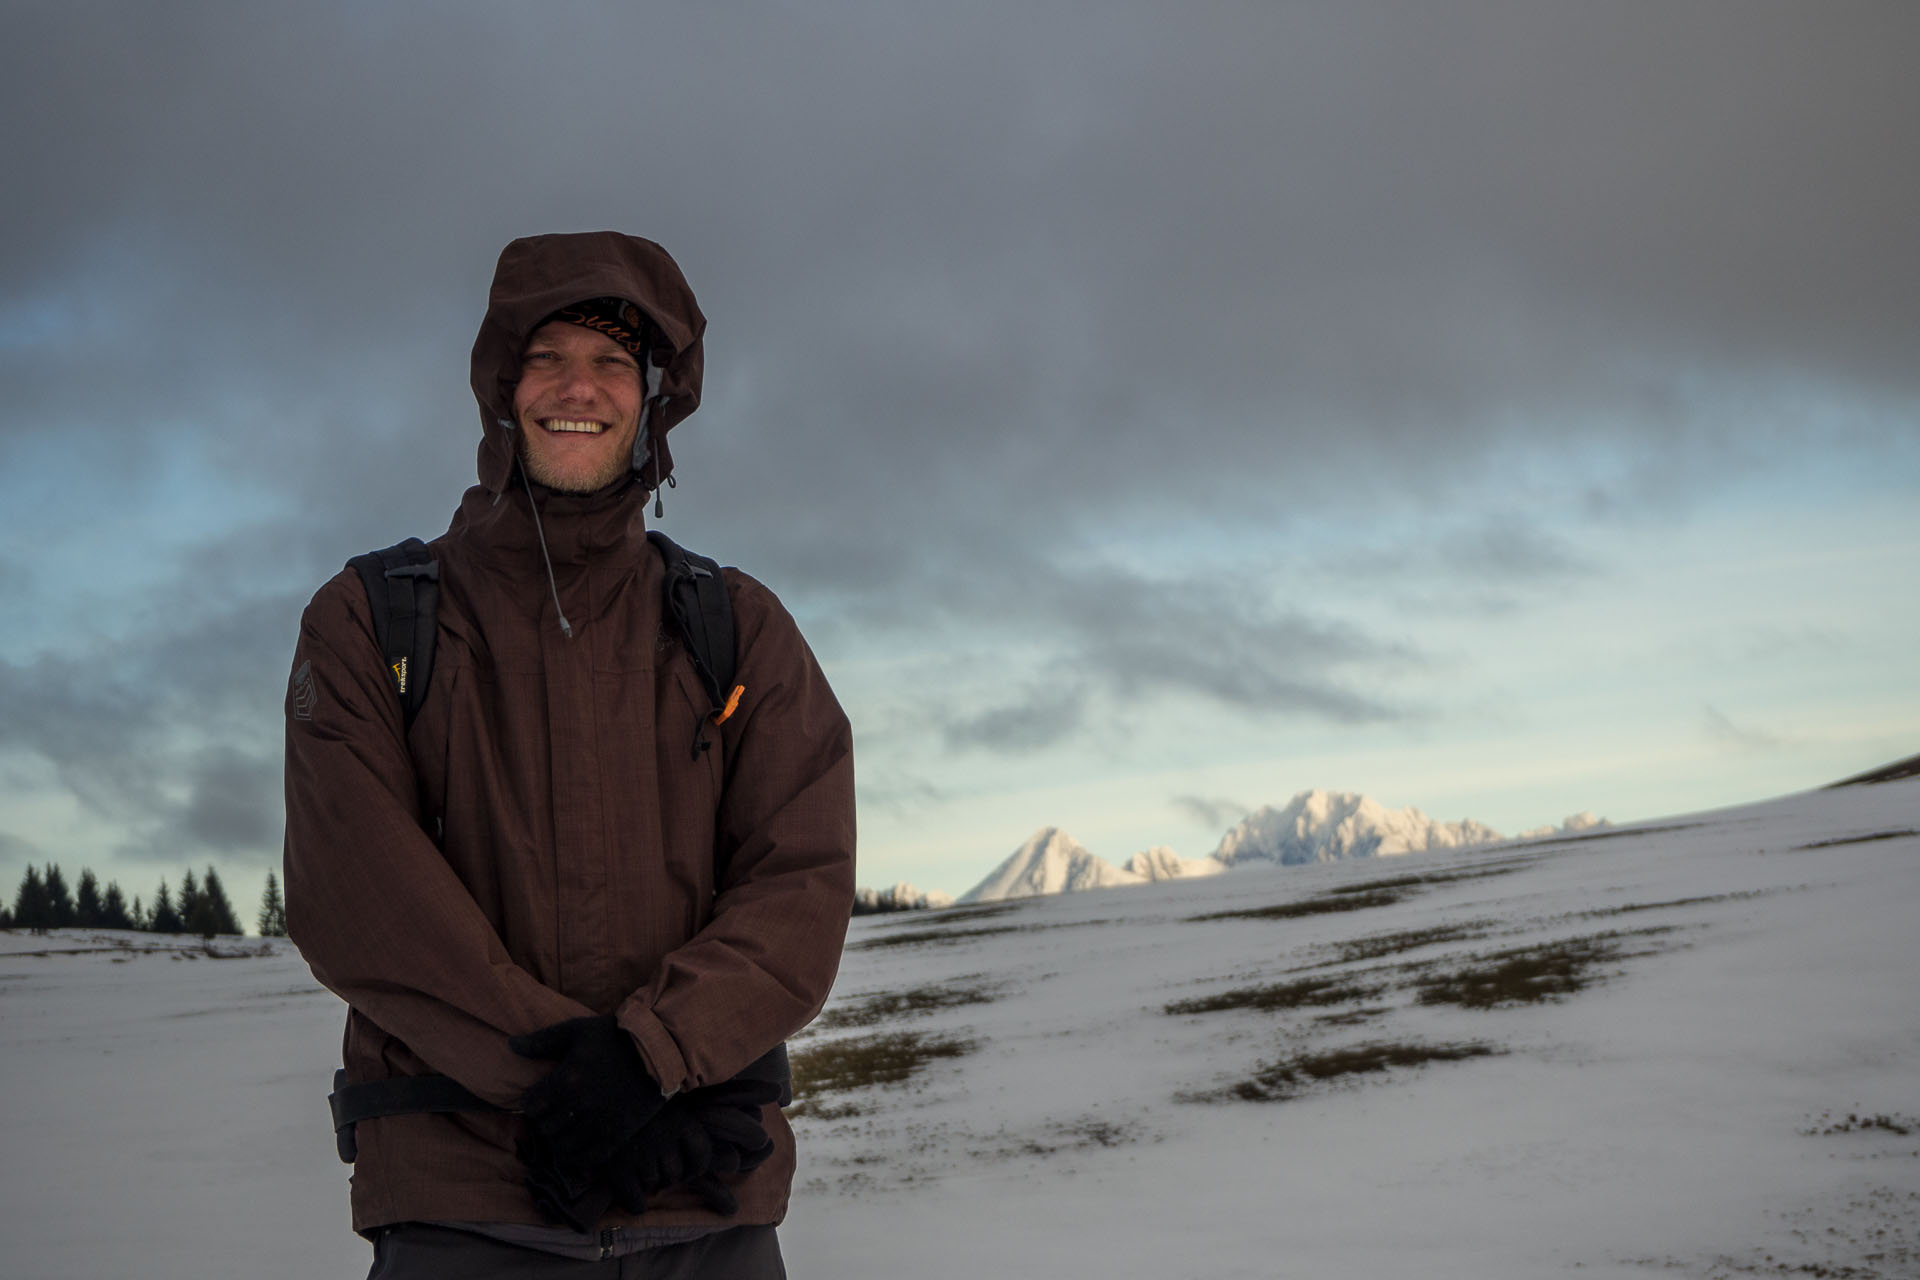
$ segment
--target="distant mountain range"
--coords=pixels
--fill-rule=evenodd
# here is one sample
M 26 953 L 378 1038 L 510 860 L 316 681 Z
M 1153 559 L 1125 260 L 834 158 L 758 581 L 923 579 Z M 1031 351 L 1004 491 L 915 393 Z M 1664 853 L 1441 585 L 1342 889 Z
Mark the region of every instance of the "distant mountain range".
M 1213 875 L 1249 864 L 1296 865 L 1477 845 L 1510 838 L 1471 818 L 1452 823 L 1432 819 L 1416 808 L 1388 809 L 1364 795 L 1313 790 L 1300 793 L 1282 808 L 1262 807 L 1226 833 L 1208 858 L 1188 859 L 1161 845 L 1136 854 L 1120 868 L 1092 853 L 1058 827 L 1042 828 L 957 902 L 976 903 Z M 1563 825 L 1525 831 L 1512 838 L 1532 838 L 1577 832 L 1608 825 L 1588 812 L 1569 817 Z

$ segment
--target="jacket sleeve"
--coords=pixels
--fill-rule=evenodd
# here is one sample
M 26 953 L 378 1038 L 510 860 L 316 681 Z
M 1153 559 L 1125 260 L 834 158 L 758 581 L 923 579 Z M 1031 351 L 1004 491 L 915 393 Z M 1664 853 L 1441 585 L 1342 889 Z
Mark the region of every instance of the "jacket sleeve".
M 417 784 L 405 743 L 399 701 L 388 683 L 364 593 L 350 570 L 321 588 L 303 617 L 286 707 L 284 875 L 288 932 L 319 980 L 381 1029 L 397 1037 L 419 1057 L 495 1105 L 514 1106 L 549 1065 L 518 1057 L 506 1045 L 507 1037 L 593 1012 L 544 985 L 512 961 L 499 937 L 420 824 Z
M 810 1022 L 825 1002 L 836 975 L 853 902 L 855 847 L 854 782 L 851 727 L 794 621 L 769 590 L 730 569 L 739 659 L 736 680 L 747 690 L 736 713 L 722 727 L 726 756 L 725 783 L 715 824 L 719 873 L 712 915 L 703 930 L 667 956 L 649 983 L 631 995 L 618 1010 L 619 1021 L 634 1036 L 662 1088 L 669 1093 L 723 1081 Z

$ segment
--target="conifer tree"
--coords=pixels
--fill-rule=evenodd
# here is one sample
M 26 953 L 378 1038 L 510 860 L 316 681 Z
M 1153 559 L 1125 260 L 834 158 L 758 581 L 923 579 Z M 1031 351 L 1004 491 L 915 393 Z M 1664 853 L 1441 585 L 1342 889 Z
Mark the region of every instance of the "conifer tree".
M 91 870 L 83 867 L 77 887 L 75 898 L 74 924 L 81 927 L 99 927 L 103 922 L 103 911 L 97 879 Z
M 44 873 L 45 890 L 48 909 L 48 923 L 53 927 L 67 927 L 74 923 L 74 902 L 58 864 L 47 863 Z
M 12 913 L 3 901 L 0 901 L 0 929 L 12 929 L 14 925 Z
M 237 935 L 243 932 L 216 870 L 209 864 L 188 922 L 189 931 L 209 939 L 216 935 Z
M 176 908 L 180 926 L 175 932 L 191 932 L 195 930 L 200 906 L 201 890 L 194 872 L 190 867 L 186 872 L 178 893 Z
M 174 906 L 166 882 L 162 878 L 149 919 L 149 927 L 153 932 L 175 934 L 183 931 L 183 923 Z
M 126 930 L 138 928 L 136 921 L 138 905 L 137 897 L 134 912 L 129 910 L 122 891 L 116 881 L 109 881 L 105 891 L 101 912 L 101 925 L 107 928 Z
M 284 902 L 276 875 L 269 869 L 257 923 L 260 937 L 287 937 Z
M 148 932 L 151 928 L 151 917 L 144 907 L 140 898 L 137 894 L 129 913 L 133 929 Z
M 29 864 L 26 869 L 17 893 L 13 912 L 16 928 L 43 929 L 48 927 L 49 908 L 47 902 L 45 886 L 38 868 Z

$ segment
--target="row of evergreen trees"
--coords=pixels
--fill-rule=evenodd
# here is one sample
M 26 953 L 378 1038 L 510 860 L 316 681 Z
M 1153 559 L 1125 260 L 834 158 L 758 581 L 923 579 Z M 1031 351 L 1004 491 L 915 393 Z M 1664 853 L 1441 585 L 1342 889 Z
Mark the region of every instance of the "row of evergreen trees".
M 91 869 L 83 868 L 76 888 L 70 892 L 60 866 L 49 862 L 43 869 L 28 865 L 10 911 L 0 902 L 0 928 L 99 927 L 203 936 L 237 935 L 243 932 L 216 869 L 209 865 L 199 880 L 190 868 L 182 879 L 177 899 L 163 878 L 149 908 L 136 895 L 130 906 L 117 882 L 109 881 L 103 890 Z M 270 871 L 257 923 L 261 936 L 286 936 L 284 904 L 276 876 Z

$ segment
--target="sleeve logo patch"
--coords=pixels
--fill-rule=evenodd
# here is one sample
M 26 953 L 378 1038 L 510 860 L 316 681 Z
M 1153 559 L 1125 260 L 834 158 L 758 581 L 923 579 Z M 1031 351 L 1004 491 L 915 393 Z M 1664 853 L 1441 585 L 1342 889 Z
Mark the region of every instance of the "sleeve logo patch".
M 292 717 L 299 720 L 310 721 L 316 698 L 316 694 L 311 676 L 311 661 L 302 662 L 292 676 L 290 688 L 290 704 Z

